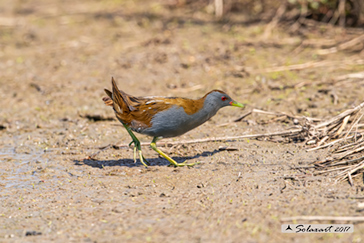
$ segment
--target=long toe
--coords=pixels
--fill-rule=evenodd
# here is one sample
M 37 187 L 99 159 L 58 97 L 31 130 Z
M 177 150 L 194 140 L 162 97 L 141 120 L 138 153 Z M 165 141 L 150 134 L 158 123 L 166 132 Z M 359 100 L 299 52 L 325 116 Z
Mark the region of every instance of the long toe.
M 136 163 L 137 154 L 136 149 L 136 147 L 134 147 L 133 152 L 134 150 L 133 155 L 134 159 L 134 163 Z
M 142 155 L 142 157 L 145 162 L 148 166 L 150 165 L 149 161 Z
M 186 162 L 188 161 L 185 161 L 181 163 L 171 164 L 173 166 L 181 167 L 186 166 L 190 167 L 201 163 L 202 162 L 188 163 Z
M 150 165 L 148 161 L 147 162 L 142 154 L 142 152 L 143 151 L 139 150 L 139 158 L 141 163 L 146 167 L 148 167 L 148 165 Z
M 201 162 L 193 163 L 189 163 L 191 164 L 186 163 L 187 161 L 180 163 L 178 163 L 167 155 L 164 152 L 157 148 L 156 143 L 157 138 L 155 137 L 152 142 L 151 144 L 151 148 L 161 155 L 163 157 L 169 161 L 172 166 L 180 167 L 185 166 L 193 166 L 200 163 Z

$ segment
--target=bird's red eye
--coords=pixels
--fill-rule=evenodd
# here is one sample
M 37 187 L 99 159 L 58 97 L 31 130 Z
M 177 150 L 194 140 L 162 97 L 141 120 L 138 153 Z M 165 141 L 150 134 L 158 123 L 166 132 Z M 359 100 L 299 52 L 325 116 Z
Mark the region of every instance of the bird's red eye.
M 225 101 L 227 98 L 224 96 L 221 97 L 222 101 Z

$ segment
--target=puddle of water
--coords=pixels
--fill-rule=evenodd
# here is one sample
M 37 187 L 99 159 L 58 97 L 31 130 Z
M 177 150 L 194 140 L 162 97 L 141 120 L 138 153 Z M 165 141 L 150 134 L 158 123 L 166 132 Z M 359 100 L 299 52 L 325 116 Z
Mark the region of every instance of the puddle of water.
M 55 175 L 65 174 L 65 170 L 63 166 L 57 162 L 64 156 L 60 155 L 66 150 L 63 148 L 50 148 L 46 150 L 36 146 L 22 145 L 20 146 L 0 146 L 0 198 L 7 195 L 11 189 L 31 189 L 42 181 L 44 170 L 49 168 L 56 171 Z M 82 167 L 78 167 L 74 170 L 83 175 L 84 170 Z M 67 154 L 79 154 L 79 151 L 67 150 Z M 92 154 L 91 149 L 89 152 L 86 148 L 85 154 Z M 59 176 L 53 176 L 54 180 L 58 180 L 59 180 Z M 47 181 L 52 180 L 48 177 Z M 53 159 L 57 157 L 57 160 Z
M 31 173 L 31 170 L 34 170 L 35 163 L 43 164 L 48 162 L 41 157 L 44 155 L 44 151 L 41 149 L 35 149 L 28 146 L 24 146 L 14 147 L 7 146 L 0 148 L 0 184 L 5 190 L 0 191 L 3 193 L 6 193 L 6 189 L 13 188 L 31 188 L 33 183 L 40 181 L 36 173 Z

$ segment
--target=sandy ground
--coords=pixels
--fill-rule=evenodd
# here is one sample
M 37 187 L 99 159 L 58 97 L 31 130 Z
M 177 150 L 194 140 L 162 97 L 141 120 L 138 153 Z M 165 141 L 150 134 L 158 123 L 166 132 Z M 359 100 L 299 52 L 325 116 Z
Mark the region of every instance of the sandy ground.
M 280 229 L 284 217 L 305 215 L 340 216 L 363 216 L 363 211 L 357 211 L 357 204 L 363 201 L 363 180 L 357 176 L 353 188 L 346 183 L 334 184 L 334 178 L 329 175 L 313 176 L 310 171 L 296 169 L 324 158 L 329 151 L 306 152 L 307 146 L 303 143 L 246 139 L 239 141 L 212 142 L 160 147 L 179 162 L 188 161 L 201 163 L 191 168 L 175 168 L 148 147 L 143 147 L 144 156 L 152 163 L 148 169 L 133 161 L 133 150 L 109 148 L 96 155 L 93 159 L 85 159 L 108 144 L 129 144 L 130 137 L 122 126 L 115 120 L 112 109 L 103 105 L 104 88 L 111 88 L 111 76 L 115 77 L 121 89 L 136 96 L 158 95 L 199 98 L 212 89 L 223 89 L 236 100 L 248 104 L 246 109 L 224 108 L 210 121 L 180 137 L 167 140 L 175 141 L 281 131 L 293 125 L 291 121 L 266 123 L 273 117 L 253 115 L 240 122 L 221 125 L 232 121 L 253 108 L 321 118 L 328 118 L 363 101 L 364 87 L 362 82 L 331 83 L 337 76 L 363 70 L 363 65 L 351 60 L 362 60 L 364 55 L 354 49 L 323 56 L 317 55 L 317 45 L 299 46 L 304 39 L 324 46 L 329 41 L 351 40 L 360 30 L 314 26 L 289 35 L 287 28 L 276 28 L 267 40 L 261 38 L 266 24 L 250 22 L 243 16 L 231 16 L 229 21 L 216 22 L 211 14 L 186 8 L 169 9 L 160 1 L 119 1 L 1 0 L 0 5 L 0 190 L 0 242 L 294 242 L 364 242 L 364 224 L 356 223 L 353 234 L 281 234 Z M 294 70 L 270 72 L 270 67 L 328 61 L 323 66 Z M 149 142 L 151 138 L 139 135 L 140 141 Z M 102 117 L 102 120 L 88 119 L 86 115 Z M 290 223 L 308 223 L 306 220 Z M 334 223 L 314 221 L 310 223 Z M 229 147 L 231 151 L 220 148 Z

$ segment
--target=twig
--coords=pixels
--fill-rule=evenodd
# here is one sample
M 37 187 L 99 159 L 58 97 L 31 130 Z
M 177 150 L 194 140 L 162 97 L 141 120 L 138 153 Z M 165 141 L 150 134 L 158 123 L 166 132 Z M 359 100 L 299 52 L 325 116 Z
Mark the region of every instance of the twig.
M 241 172 L 239 172 L 238 177 L 236 181 L 237 181 L 241 180 L 239 179 L 242 178 Z
M 335 24 L 339 18 L 340 17 L 340 13 L 338 9 L 337 10 L 336 9 L 333 15 L 333 16 L 329 22 L 329 24 L 334 25 L 335 25 Z
M 348 169 L 344 171 L 339 173 L 339 175 L 345 174 L 347 173 L 345 172 L 347 172 L 351 174 L 352 174 L 359 170 L 364 168 L 363 165 L 364 167 L 364 161 L 361 162 L 357 165 L 350 166 L 351 168 L 354 167 L 356 168 L 350 170 Z M 345 179 L 346 175 L 344 177 Z
M 335 183 L 340 182 L 341 182 L 345 181 L 347 177 L 345 176 L 346 177 L 339 178 L 335 180 Z M 358 176 L 359 176 L 363 175 L 360 173 L 358 173 L 354 175 L 351 175 L 352 178 L 354 178 Z
M 230 140 L 238 140 L 246 138 L 260 138 L 264 137 L 283 136 L 287 136 L 299 134 L 303 130 L 301 129 L 293 129 L 291 130 L 283 131 L 270 133 L 260 134 L 243 135 L 239 136 L 223 137 L 216 137 L 200 139 L 186 140 L 170 142 L 160 142 L 159 145 L 162 146 L 173 146 L 183 144 L 203 143 L 206 142 L 214 142 Z M 127 148 L 130 146 L 127 144 L 122 144 L 120 145 L 110 145 L 110 146 L 119 148 Z M 141 146 L 149 146 L 150 144 L 151 143 L 145 142 L 141 142 Z M 105 147 L 106 146 L 102 147 L 104 149 Z
M 354 119 L 355 121 L 351 127 L 350 128 L 345 137 L 349 136 L 348 135 L 352 130 L 358 123 L 362 118 L 364 114 L 363 112 L 360 117 L 358 119 Z
M 338 160 L 343 158 L 354 153 L 360 152 L 360 151 L 364 150 L 364 146 L 363 146 L 359 148 L 357 148 L 354 150 L 350 150 L 346 152 L 345 152 L 335 155 L 334 156 L 335 159 L 339 159 Z
M 343 120 L 343 122 L 341 126 L 338 130 L 334 136 L 336 137 L 340 135 L 346 126 L 350 118 L 350 115 L 346 116 Z
M 301 3 L 301 7 L 300 16 L 298 20 L 290 27 L 289 31 L 292 32 L 296 32 L 299 28 L 301 26 L 301 22 L 306 18 L 308 11 L 308 2 L 306 1 L 302 1 Z
M 272 72 L 278 72 L 296 70 L 300 70 L 310 68 L 314 68 L 331 66 L 350 65 L 360 65 L 364 64 L 364 59 L 351 59 L 353 60 L 339 61 L 328 61 L 310 62 L 301 64 L 297 64 L 286 66 L 273 67 L 255 71 L 253 70 L 249 70 L 249 68 L 245 68 L 251 73 L 259 73 L 263 72 L 267 73 Z
M 240 117 L 234 120 L 233 122 L 238 122 L 242 120 L 246 117 L 252 114 L 252 111 L 250 111 L 246 113 Z
M 339 148 L 334 152 L 337 153 L 341 153 L 347 151 L 349 149 L 355 149 L 364 144 L 363 139 L 363 137 L 361 137 L 360 140 L 354 142 L 349 144 L 340 146 L 340 148 Z
M 272 112 L 256 109 L 254 109 L 246 113 L 240 117 L 236 119 L 232 122 L 225 123 L 218 125 L 219 127 L 228 125 L 234 122 L 238 122 L 242 120 L 246 117 L 254 113 L 269 115 L 277 116 L 282 117 L 287 117 L 291 119 L 307 119 L 313 121 L 321 121 L 321 119 L 314 118 L 308 117 L 302 117 L 290 115 L 283 112 Z
M 355 113 L 364 107 L 364 102 L 354 108 L 343 112 L 340 114 L 330 119 L 315 126 L 316 130 L 318 128 L 325 127 L 331 124 L 336 121 L 338 121 L 351 114 Z
M 352 166 L 350 164 L 349 166 L 337 168 L 327 170 L 323 171 L 319 171 L 313 174 L 316 175 L 317 175 L 331 172 L 346 169 L 344 168 L 348 168 Z
M 221 18 L 223 15 L 223 0 L 215 0 L 215 13 L 216 17 Z
M 6 17 L 0 17 L 0 27 L 13 27 L 17 25 L 19 21 L 18 22 L 16 18 Z
M 285 116 L 292 119 L 307 119 L 311 121 L 321 121 L 321 119 L 314 118 L 308 117 L 303 117 L 290 115 L 286 113 L 282 112 L 271 112 L 257 109 L 253 109 L 252 112 L 253 113 L 263 114 L 277 116 Z
M 355 137 L 353 136 L 346 138 L 341 138 L 333 141 L 327 144 L 320 146 L 312 148 L 306 150 L 307 152 L 316 150 L 331 146 L 346 139 L 349 139 Z
M 338 77 L 335 78 L 336 81 L 340 81 L 348 79 L 364 79 L 364 72 L 358 72 L 356 73 L 352 73 L 344 75 L 342 75 Z
M 352 47 L 358 44 L 363 42 L 364 40 L 364 34 L 351 40 L 341 44 L 336 47 L 334 47 L 327 49 L 322 49 L 318 51 L 318 54 L 321 55 L 325 55 L 338 52 L 338 51 L 347 49 Z
M 362 157 L 350 160 L 337 162 L 338 163 L 333 163 L 329 165 L 330 167 L 340 165 L 346 164 L 350 164 L 350 163 L 359 161 L 364 159 L 364 156 Z M 341 169 L 344 169 L 344 167 L 341 167 Z
M 271 21 L 266 27 L 262 37 L 263 39 L 267 39 L 271 34 L 272 30 L 275 28 L 279 21 L 282 17 L 286 11 L 287 7 L 287 3 L 288 2 L 284 1 L 283 2 L 278 9 L 275 15 Z
M 347 175 L 349 182 L 350 185 L 353 186 L 354 186 L 353 180 L 351 175 L 349 171 L 347 174 Z
M 328 138 L 329 140 L 329 136 L 326 136 L 320 140 L 317 144 L 317 146 L 321 146 Z
M 346 0 L 340 0 L 339 3 L 338 9 L 339 11 L 340 21 L 339 19 L 339 24 L 341 27 L 345 27 L 346 16 L 344 15 L 346 15 L 345 10 L 345 4 Z

